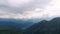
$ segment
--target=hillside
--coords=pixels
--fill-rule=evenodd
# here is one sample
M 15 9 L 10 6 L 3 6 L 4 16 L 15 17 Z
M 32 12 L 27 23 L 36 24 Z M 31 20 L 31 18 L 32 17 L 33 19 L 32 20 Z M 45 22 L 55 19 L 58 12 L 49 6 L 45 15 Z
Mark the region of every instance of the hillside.
M 60 17 L 58 17 L 53 19 L 49 21 L 42 20 L 44 21 L 39 22 L 36 24 L 35 24 L 29 28 L 25 31 L 25 34 L 60 34 Z

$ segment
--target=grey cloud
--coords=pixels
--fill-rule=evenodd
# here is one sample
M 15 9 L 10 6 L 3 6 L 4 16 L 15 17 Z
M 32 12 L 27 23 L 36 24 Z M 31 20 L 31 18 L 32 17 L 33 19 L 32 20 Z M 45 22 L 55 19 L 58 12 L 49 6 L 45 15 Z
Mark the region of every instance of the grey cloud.
M 44 6 L 48 4 L 51 0 L 32 0 L 34 1 L 30 3 L 26 3 L 18 7 L 12 7 L 8 5 L 9 4 L 5 2 L 7 2 L 6 0 L 4 3 L 0 3 L 0 9 L 6 11 L 4 12 L 13 13 L 24 13 L 26 11 L 34 10 L 36 8 L 44 8 Z M 2 0 L 0 0 L 0 1 L 1 1 Z M 5 0 L 3 0 L 3 1 L 4 1 Z

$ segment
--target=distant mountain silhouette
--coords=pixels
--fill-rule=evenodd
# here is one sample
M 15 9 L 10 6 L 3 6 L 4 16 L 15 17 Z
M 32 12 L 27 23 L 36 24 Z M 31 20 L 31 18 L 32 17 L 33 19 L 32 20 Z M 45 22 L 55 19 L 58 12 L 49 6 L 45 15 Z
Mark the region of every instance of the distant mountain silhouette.
M 23 29 L 26 28 L 31 27 L 29 26 L 34 25 L 32 24 L 34 23 L 29 20 L 26 21 L 22 19 L 21 20 L 19 19 L 12 19 L 0 18 L 0 26 L 6 26 L 19 28 Z
M 38 23 L 37 23 L 30 27 L 26 29 L 24 34 L 60 34 L 60 17 L 57 17 L 49 21 L 46 21 L 44 20 Z
M 18 25 L 17 20 L 11 19 L 4 19 L 0 18 L 0 34 L 21 34 L 22 32 L 21 27 L 18 27 Z
M 0 18 L 0 34 L 4 33 L 5 34 L 5 33 L 8 34 L 21 34 L 24 29 L 29 27 L 34 23 L 30 21 L 28 21 L 30 20 L 26 21 L 18 19 L 12 19 Z

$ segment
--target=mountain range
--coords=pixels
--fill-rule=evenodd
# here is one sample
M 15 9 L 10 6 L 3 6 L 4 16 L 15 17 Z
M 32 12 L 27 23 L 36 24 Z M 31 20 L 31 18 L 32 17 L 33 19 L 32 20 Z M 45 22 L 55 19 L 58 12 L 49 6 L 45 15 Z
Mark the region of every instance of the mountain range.
M 60 17 L 57 17 L 49 21 L 44 20 L 37 23 L 33 25 L 25 30 L 24 34 L 60 34 Z
M 55 17 L 57 18 L 53 18 L 53 19 L 49 21 L 43 20 L 37 23 L 34 23 L 29 20 L 27 21 L 21 20 L 9 19 L 4 19 L 0 18 L 0 34 L 1 34 L 2 30 L 5 31 L 5 30 L 9 30 L 9 32 L 14 31 L 12 32 L 18 32 L 19 33 L 20 31 L 20 34 L 22 33 L 23 34 L 60 34 L 60 17 Z M 16 31 L 17 30 L 19 31 Z M 16 34 L 17 34 L 18 33 L 16 33 Z

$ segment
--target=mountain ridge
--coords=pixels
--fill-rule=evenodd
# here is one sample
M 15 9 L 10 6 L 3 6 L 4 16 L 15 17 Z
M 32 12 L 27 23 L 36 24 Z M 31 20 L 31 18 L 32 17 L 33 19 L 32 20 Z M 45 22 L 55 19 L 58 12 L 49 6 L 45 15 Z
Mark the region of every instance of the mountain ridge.
M 29 28 L 27 28 L 25 33 L 23 34 L 60 34 L 60 17 L 57 17 L 49 21 L 44 20 L 39 22 L 38 23 L 33 25 Z

